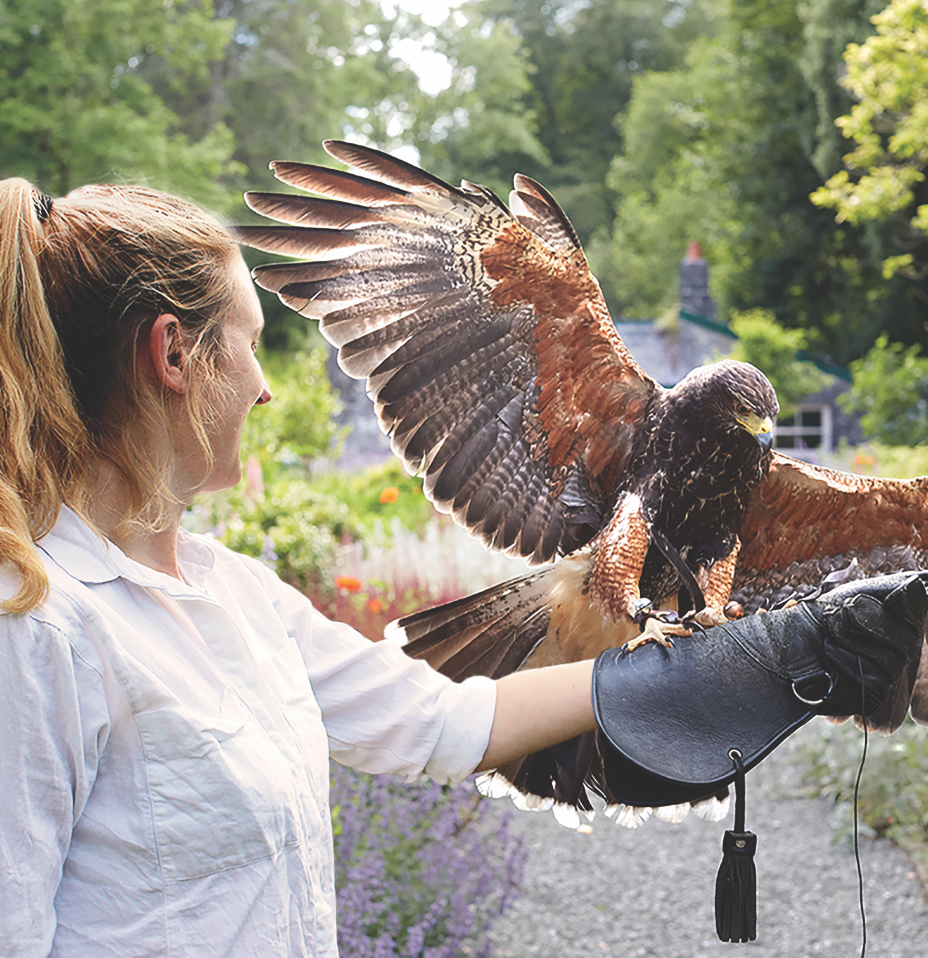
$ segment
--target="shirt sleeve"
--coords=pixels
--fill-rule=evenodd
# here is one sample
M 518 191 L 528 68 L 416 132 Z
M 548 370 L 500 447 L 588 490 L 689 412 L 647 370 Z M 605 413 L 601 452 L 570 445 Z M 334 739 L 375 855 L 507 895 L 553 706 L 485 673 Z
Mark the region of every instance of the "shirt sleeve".
M 75 823 L 81 814 L 94 781 L 100 753 L 106 741 L 108 724 L 102 676 L 75 652 L 61 633 L 52 625 L 24 616 L 0 615 L 0 714 L 4 719 L 0 739 L 0 953 L 7 958 L 30 958 L 49 955 L 56 927 L 54 902 Z
M 438 782 L 459 782 L 473 772 L 487 750 L 496 704 L 496 682 L 486 677 L 474 677 L 457 684 L 422 662 L 411 659 L 389 641 L 372 642 L 347 625 L 326 619 L 300 592 L 280 582 L 276 602 L 289 633 L 297 640 L 323 718 L 333 759 L 363 771 L 396 773 L 411 781 L 424 772 Z

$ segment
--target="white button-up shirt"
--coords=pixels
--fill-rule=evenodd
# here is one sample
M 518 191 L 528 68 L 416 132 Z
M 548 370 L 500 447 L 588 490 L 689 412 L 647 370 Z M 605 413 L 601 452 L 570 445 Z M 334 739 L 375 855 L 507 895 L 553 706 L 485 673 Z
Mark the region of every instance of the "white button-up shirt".
M 50 579 L 51 595 L 41 607 L 24 616 L 0 615 L 0 955 L 90 958 L 336 956 L 332 846 L 328 798 L 328 757 L 363 770 L 458 781 L 471 772 L 486 750 L 495 704 L 495 685 L 485 678 L 455 685 L 388 643 L 372 643 L 344 625 L 333 624 L 259 562 L 233 553 L 209 539 L 181 533 L 179 561 L 186 583 L 138 564 L 89 529 L 73 512 L 64 508 L 54 531 L 39 543 Z M 0 584 L 0 598 L 14 594 L 18 585 L 8 574 Z

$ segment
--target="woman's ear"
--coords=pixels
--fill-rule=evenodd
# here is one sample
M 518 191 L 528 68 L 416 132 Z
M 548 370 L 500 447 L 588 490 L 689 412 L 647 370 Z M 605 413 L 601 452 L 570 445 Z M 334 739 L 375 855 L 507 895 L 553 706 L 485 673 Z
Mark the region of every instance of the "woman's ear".
M 186 350 L 177 318 L 171 314 L 160 314 L 153 323 L 143 347 L 147 346 L 147 356 L 153 376 L 160 384 L 180 395 L 186 394 L 188 386 L 184 369 L 186 357 Z

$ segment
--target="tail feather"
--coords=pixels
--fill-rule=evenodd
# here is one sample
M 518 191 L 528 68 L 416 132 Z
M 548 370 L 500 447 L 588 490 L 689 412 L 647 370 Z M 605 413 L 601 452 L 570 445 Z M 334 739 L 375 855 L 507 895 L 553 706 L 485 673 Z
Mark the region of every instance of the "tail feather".
M 550 595 L 552 569 L 544 569 L 498 585 L 471 596 L 400 619 L 391 626 L 391 633 L 406 640 L 405 650 L 410 657 L 423 659 L 441 672 L 458 681 L 475 674 L 499 677 L 520 668 L 547 631 L 546 605 Z
M 472 595 L 402 618 L 388 627 L 392 637 L 405 641 L 404 649 L 411 657 L 423 659 L 456 682 L 477 674 L 497 678 L 532 666 L 533 653 L 547 637 L 551 618 L 551 601 L 562 565 L 531 572 Z M 596 730 L 515 760 L 481 777 L 477 784 L 483 794 L 495 797 L 509 796 L 518 808 L 529 810 L 553 809 L 558 822 L 575 827 L 580 813 L 593 817 L 593 797 L 601 798 L 608 816 L 629 827 L 635 827 L 648 818 L 652 810 L 627 806 L 611 791 L 605 769 L 608 747 L 601 733 Z M 703 797 L 691 804 L 699 815 L 717 820 L 727 808 L 727 789 L 717 795 Z M 688 813 L 690 805 L 669 808 L 659 816 L 671 821 L 679 821 Z

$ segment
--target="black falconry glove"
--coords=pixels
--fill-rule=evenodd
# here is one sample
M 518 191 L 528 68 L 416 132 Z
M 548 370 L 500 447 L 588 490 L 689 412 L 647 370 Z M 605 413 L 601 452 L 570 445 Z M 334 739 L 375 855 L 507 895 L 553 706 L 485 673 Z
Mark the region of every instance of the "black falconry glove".
M 905 573 L 863 580 L 805 597 L 789 608 L 751 616 L 678 641 L 672 650 L 651 643 L 629 653 L 621 649 L 606 650 L 596 661 L 593 676 L 593 703 L 597 720 L 609 743 L 601 745 L 604 772 L 612 794 L 630 806 L 663 806 L 695 801 L 735 782 L 735 826 L 724 834 L 722 860 L 715 886 L 716 929 L 720 940 L 746 942 L 756 939 L 756 835 L 745 828 L 745 774 L 790 734 L 817 714 L 833 717 L 859 716 L 870 729 L 891 730 L 903 721 L 911 699 L 928 620 L 928 572 Z
M 754 615 L 677 640 L 674 649 L 648 643 L 629 654 L 619 647 L 600 654 L 593 672 L 593 702 L 596 719 L 614 751 L 604 758 L 609 786 L 628 805 L 659 806 L 691 801 L 735 780 L 731 752 L 739 753 L 745 771 L 757 764 L 786 737 L 817 714 L 835 717 L 866 716 L 869 727 L 885 730 L 902 722 L 917 670 L 928 617 L 928 572 L 908 572 L 852 582 L 805 598 L 789 608 Z

